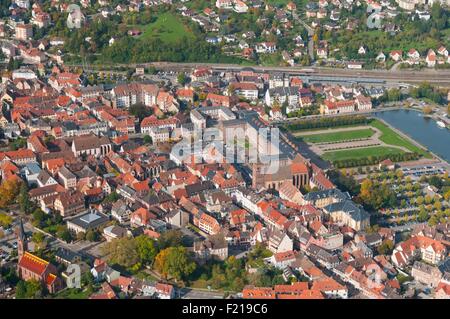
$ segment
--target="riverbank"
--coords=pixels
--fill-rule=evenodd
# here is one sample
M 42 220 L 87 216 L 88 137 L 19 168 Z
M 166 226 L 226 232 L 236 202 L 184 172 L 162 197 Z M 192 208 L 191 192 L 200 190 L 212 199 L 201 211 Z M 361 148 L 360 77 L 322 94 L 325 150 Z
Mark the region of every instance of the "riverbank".
M 433 118 L 426 118 L 422 115 L 424 114 L 420 109 L 410 108 L 406 109 L 393 110 L 389 113 L 383 112 L 375 112 L 368 118 L 375 118 L 386 125 L 399 135 L 418 147 L 427 151 L 438 161 L 449 163 L 450 152 L 444 145 L 449 145 L 446 141 L 450 141 L 450 132 L 438 127 Z M 441 151 L 445 154 L 436 154 Z M 414 112 L 410 114 L 407 112 Z

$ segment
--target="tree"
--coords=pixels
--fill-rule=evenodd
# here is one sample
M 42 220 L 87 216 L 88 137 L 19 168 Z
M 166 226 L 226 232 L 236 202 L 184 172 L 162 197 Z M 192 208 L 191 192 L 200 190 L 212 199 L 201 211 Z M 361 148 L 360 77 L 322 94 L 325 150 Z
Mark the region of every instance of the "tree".
M 16 298 L 18 299 L 22 299 L 26 298 L 26 295 L 27 289 L 25 281 L 21 280 L 17 283 L 16 288 Z
M 95 278 L 93 276 L 91 272 L 87 271 L 83 273 L 81 277 L 81 283 L 84 287 L 85 286 L 91 287 L 91 290 L 95 282 Z
M 3 213 L 0 213 L 0 226 L 2 226 L 4 228 L 9 228 L 13 220 L 12 217 Z
M 437 211 L 441 211 L 442 209 L 442 203 L 440 201 L 436 201 L 433 206 L 434 206 L 434 207 Z
M 139 263 L 139 254 L 137 249 L 137 245 L 135 240 L 131 238 L 121 238 L 119 239 L 115 239 L 105 245 L 102 249 L 103 253 L 108 256 L 108 262 L 119 265 L 123 267 L 128 268 L 133 266 Z
M 152 139 L 149 135 L 145 135 L 143 139 L 144 143 L 147 144 L 152 144 Z
M 45 238 L 44 234 L 40 232 L 37 232 L 32 235 L 32 242 L 33 242 L 37 244 L 39 245 L 37 246 L 41 246 L 42 243 L 43 245 L 43 243 L 45 239 Z
M 183 236 L 182 232 L 178 230 L 170 230 L 168 231 L 163 233 L 160 237 L 158 241 L 159 245 L 159 249 L 164 249 L 169 247 L 182 246 L 183 242 L 182 240 Z
M 416 199 L 416 204 L 418 205 L 422 205 L 424 203 L 424 199 L 423 196 L 418 196 Z
M 387 239 L 382 242 L 382 243 L 377 249 L 379 254 L 383 255 L 387 255 L 391 254 L 394 247 L 394 245 L 392 241 Z
M 41 298 L 43 293 L 43 289 L 42 286 L 40 282 L 36 280 L 24 281 L 20 280 L 22 281 L 19 281 L 16 287 L 16 298 L 18 299 L 35 298 Z
M 444 193 L 444 198 L 447 202 L 448 201 L 450 200 L 450 189 Z
M 21 64 L 22 64 L 20 60 L 16 59 L 15 60 L 12 56 L 9 61 L 7 69 L 9 70 L 7 71 L 12 71 L 20 68 Z
M 439 222 L 438 218 L 437 217 L 433 215 L 428 221 L 429 226 L 436 226 Z
M 139 122 L 141 122 L 144 118 L 149 116 L 153 114 L 152 110 L 148 107 L 141 103 L 136 103 L 138 104 L 131 105 L 129 109 L 129 113 L 135 116 L 139 119 Z
M 425 207 L 421 206 L 419 211 L 418 218 L 419 221 L 422 222 L 426 221 L 428 218 L 428 212 L 423 208 Z
M 98 233 L 96 231 L 92 230 L 88 230 L 85 237 L 88 241 L 94 242 L 98 240 Z
M 177 280 L 182 280 L 187 278 L 195 269 L 196 265 L 190 258 L 188 251 L 183 247 L 169 247 L 159 252 L 155 260 L 155 268 L 162 276 L 166 278 L 169 276 L 173 277 Z
M 45 221 L 47 217 L 45 213 L 39 208 L 38 208 L 36 209 L 35 209 L 32 215 L 33 217 L 33 224 L 34 226 L 38 226 L 42 225 L 44 221 Z
M 0 186 L 0 208 L 3 208 L 13 203 L 17 197 L 19 193 L 20 189 L 20 181 L 16 179 L 7 179 L 2 182 Z
M 18 200 L 20 208 L 23 213 L 28 214 L 33 210 L 33 204 L 30 200 L 29 197 L 28 188 L 26 183 L 22 182 L 20 188 L 20 190 Z
M 116 193 L 115 191 L 111 193 L 106 196 L 103 201 L 105 203 L 111 203 L 116 201 L 120 199 L 120 197 L 117 193 L 117 191 Z
M 185 73 L 184 72 L 180 72 L 182 73 L 179 73 L 177 77 L 177 81 L 180 85 L 184 86 L 188 81 L 188 79 Z
M 154 240 L 153 240 L 147 236 L 143 235 L 136 237 L 135 240 L 139 257 L 141 263 L 144 264 L 152 264 L 158 252 L 157 244 L 156 244 Z

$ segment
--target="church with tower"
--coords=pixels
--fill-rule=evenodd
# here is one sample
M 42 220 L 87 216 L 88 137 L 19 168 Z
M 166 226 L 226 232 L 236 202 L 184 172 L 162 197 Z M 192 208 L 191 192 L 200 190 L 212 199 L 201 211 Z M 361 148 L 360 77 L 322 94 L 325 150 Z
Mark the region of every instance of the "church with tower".
M 33 280 L 39 281 L 45 287 L 46 287 L 49 293 L 54 293 L 62 288 L 62 281 L 57 275 L 57 270 L 55 266 L 47 261 L 29 252 L 28 251 L 28 241 L 24 229 L 22 219 L 16 233 L 17 235 L 18 262 L 17 271 L 19 278 L 26 281 Z

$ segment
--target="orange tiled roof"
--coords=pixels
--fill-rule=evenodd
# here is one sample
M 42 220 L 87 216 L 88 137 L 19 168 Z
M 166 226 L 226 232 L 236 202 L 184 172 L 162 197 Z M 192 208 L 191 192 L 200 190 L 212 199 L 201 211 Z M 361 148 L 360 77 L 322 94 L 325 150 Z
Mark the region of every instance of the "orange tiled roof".
M 50 263 L 28 252 L 25 252 L 23 256 L 21 258 L 19 262 L 19 267 L 26 269 L 31 272 L 36 274 L 41 275 L 44 273 L 47 268 L 49 264 Z

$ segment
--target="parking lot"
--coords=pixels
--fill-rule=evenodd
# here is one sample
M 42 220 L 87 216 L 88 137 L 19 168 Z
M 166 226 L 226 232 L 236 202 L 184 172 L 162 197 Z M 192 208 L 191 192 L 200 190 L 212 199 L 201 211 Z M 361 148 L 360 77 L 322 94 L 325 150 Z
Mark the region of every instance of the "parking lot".
M 17 240 L 13 238 L 12 239 L 2 240 L 0 243 L 0 263 L 2 266 L 13 259 L 14 251 L 17 250 Z

